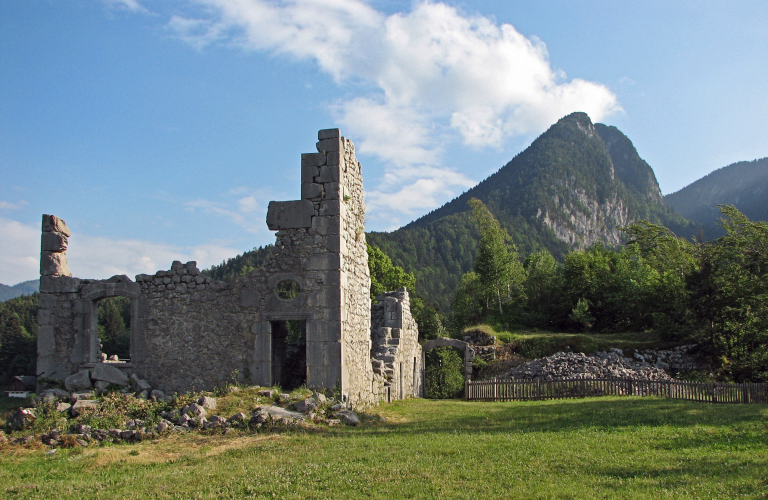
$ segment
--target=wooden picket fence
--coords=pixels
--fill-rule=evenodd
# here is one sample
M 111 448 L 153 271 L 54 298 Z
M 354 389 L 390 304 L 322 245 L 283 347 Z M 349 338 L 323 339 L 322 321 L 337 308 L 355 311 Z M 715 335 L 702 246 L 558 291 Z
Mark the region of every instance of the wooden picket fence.
M 615 378 L 607 379 L 518 380 L 499 379 L 479 381 L 466 381 L 465 386 L 465 398 L 471 401 L 503 401 L 578 398 L 600 396 L 656 396 L 690 401 L 716 403 L 768 403 L 768 383 L 748 383 L 736 384 L 669 381 L 653 381 Z

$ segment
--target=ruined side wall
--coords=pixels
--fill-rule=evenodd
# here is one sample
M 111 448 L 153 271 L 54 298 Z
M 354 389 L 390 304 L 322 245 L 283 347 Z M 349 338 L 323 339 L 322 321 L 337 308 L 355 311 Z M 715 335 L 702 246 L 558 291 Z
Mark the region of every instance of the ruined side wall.
M 343 361 L 342 386 L 353 405 L 362 405 L 375 404 L 378 400 L 377 394 L 378 390 L 374 383 L 370 357 L 371 347 L 370 329 L 371 323 L 370 277 L 368 265 L 368 256 L 364 229 L 365 209 L 363 195 L 363 182 L 360 164 L 355 157 L 355 147 L 351 141 L 341 138 L 338 146 L 341 152 L 340 191 L 339 190 L 341 227 L 340 235 L 342 328 L 342 357 Z
M 418 328 L 410 310 L 410 301 L 407 289 L 402 288 L 392 292 L 386 292 L 377 298 L 377 303 L 372 306 L 371 311 L 372 324 L 371 333 L 373 344 L 371 352 L 371 360 L 376 381 L 379 386 L 380 399 L 394 400 L 421 396 L 423 383 L 422 348 L 418 341 Z

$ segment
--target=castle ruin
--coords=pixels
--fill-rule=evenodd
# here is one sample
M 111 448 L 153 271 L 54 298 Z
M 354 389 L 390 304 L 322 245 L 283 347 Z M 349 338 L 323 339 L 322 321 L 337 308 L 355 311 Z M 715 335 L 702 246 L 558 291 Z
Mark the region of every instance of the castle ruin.
M 241 382 L 264 386 L 297 384 L 319 389 L 338 389 L 352 407 L 421 395 L 423 386 L 423 364 L 416 323 L 411 316 L 407 289 L 385 293 L 372 308 L 370 297 L 370 279 L 366 247 L 362 174 L 353 143 L 340 135 L 338 128 L 318 131 L 317 152 L 301 155 L 301 200 L 269 203 L 266 225 L 276 232 L 275 248 L 259 269 L 229 282 L 216 281 L 200 273 L 195 262 L 174 262 L 169 270 L 137 275 L 134 282 L 125 275 L 99 280 L 72 278 L 66 259 L 67 240 L 72 235 L 62 219 L 43 214 L 38 345 L 38 377 L 58 381 L 106 362 L 100 348 L 97 327 L 98 301 L 108 297 L 123 296 L 131 300 L 130 359 L 112 362 L 112 366 L 151 382 L 151 386 L 167 392 L 214 389 L 234 376 Z

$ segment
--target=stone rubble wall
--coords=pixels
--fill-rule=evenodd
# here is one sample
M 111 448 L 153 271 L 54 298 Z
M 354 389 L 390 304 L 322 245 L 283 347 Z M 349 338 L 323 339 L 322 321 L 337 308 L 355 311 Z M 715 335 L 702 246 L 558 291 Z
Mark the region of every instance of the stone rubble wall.
M 471 346 L 475 352 L 475 356 L 489 362 L 496 360 L 496 337 L 488 335 L 488 334 L 480 330 L 470 330 L 463 336 L 463 340 Z
M 372 326 L 371 331 L 372 344 L 371 359 L 375 379 L 380 390 L 380 399 L 387 400 L 405 399 L 407 397 L 417 397 L 422 394 L 423 382 L 422 348 L 418 341 L 418 327 L 411 314 L 409 293 L 405 287 L 396 291 L 384 293 L 377 298 L 377 303 L 372 306 L 371 311 Z

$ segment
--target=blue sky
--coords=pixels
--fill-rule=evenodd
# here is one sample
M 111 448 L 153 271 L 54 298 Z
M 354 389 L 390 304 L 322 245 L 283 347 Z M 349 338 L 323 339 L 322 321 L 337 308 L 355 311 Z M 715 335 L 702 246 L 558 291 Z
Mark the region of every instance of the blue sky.
M 0 283 L 11 284 L 37 277 L 41 213 L 63 217 L 73 231 L 68 256 L 75 277 L 99 278 L 168 269 L 173 260 L 196 260 L 204 267 L 274 240 L 264 222 L 268 201 L 299 198 L 300 153 L 313 151 L 317 129 L 337 127 L 355 143 L 365 178 L 368 230 L 392 230 L 440 206 L 498 169 L 559 118 L 573 111 L 587 111 L 594 120 L 614 125 L 627 134 L 655 171 L 664 194 L 671 193 L 726 164 L 768 156 L 768 2 L 651 1 L 638 3 L 607 1 L 502 1 L 394 2 L 351 0 L 3 0 L 0 11 Z

